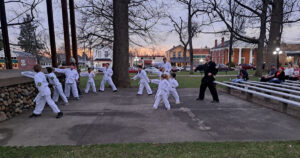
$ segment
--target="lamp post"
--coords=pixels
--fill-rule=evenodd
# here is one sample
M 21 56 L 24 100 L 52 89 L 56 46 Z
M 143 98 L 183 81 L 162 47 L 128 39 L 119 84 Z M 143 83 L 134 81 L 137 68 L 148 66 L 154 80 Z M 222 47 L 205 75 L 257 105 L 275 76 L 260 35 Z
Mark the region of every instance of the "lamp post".
M 276 48 L 276 49 L 273 53 L 273 55 L 277 55 L 277 68 L 281 67 L 280 66 L 279 60 L 279 56 L 283 53 L 281 49 L 280 51 L 280 48 Z
M 136 65 L 137 67 L 138 63 L 139 60 L 137 56 L 134 58 L 135 65 Z

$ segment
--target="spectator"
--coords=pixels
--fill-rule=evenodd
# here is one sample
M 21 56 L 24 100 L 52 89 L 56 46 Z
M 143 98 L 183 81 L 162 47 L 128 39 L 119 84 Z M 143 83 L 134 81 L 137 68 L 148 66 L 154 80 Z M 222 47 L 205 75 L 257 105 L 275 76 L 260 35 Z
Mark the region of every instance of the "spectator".
M 268 74 L 262 77 L 260 81 L 263 82 L 267 82 L 274 78 L 277 71 L 277 70 L 274 64 L 272 64 L 271 67 L 271 69 Z
M 289 79 L 290 80 L 295 80 L 293 81 L 300 80 L 300 72 L 299 65 L 294 65 L 294 71 L 292 75 Z
M 240 82 L 247 81 L 249 79 L 248 74 L 248 72 L 244 69 L 243 68 L 241 65 L 239 68 L 240 69 L 239 74 L 236 79 L 231 80 L 235 83 L 242 83 Z
M 281 83 L 285 81 L 285 76 L 284 67 L 280 67 L 276 73 L 274 78 L 273 78 L 268 82 L 275 83 Z
M 293 75 L 294 69 L 292 66 L 293 65 L 289 63 L 287 68 L 284 70 L 285 74 L 285 79 L 288 79 Z

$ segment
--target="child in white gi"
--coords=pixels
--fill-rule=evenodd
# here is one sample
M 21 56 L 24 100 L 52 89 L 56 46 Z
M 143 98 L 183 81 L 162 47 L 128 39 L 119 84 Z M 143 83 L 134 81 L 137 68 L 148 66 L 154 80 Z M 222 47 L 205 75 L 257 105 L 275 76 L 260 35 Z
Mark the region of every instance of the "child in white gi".
M 100 69 L 103 73 L 104 74 L 103 77 L 102 82 L 101 80 L 100 90 L 98 91 L 103 92 L 104 92 L 104 90 L 106 82 L 110 83 L 109 84 L 112 88 L 113 92 L 117 92 L 117 89 L 115 85 L 112 80 L 113 71 L 110 67 L 109 69 L 109 65 L 108 62 L 104 68 L 100 68 Z
M 49 83 L 53 86 L 54 92 L 52 98 L 55 102 L 58 102 L 59 96 L 61 97 L 65 104 L 66 105 L 68 104 L 68 100 L 64 93 L 62 86 L 57 77 L 54 73 L 54 69 L 50 67 L 49 68 L 48 66 L 47 71 L 50 74 L 44 74 L 47 76 Z
M 171 86 L 170 89 L 170 94 L 175 98 L 176 104 L 180 104 L 180 101 L 179 96 L 176 89 L 179 85 L 176 79 L 176 75 L 175 73 L 171 73 L 169 80 L 170 86 Z
M 57 114 L 56 118 L 60 118 L 64 115 L 63 114 L 59 109 L 55 103 L 51 98 L 51 92 L 49 87 L 48 86 L 48 82 L 47 82 L 45 74 L 42 72 L 41 71 L 41 66 L 39 65 L 35 65 L 34 68 L 35 73 L 33 72 L 22 72 L 22 75 L 25 76 L 29 77 L 34 78 L 35 85 L 39 92 L 35 99 L 36 105 L 34 110 L 30 117 L 36 117 L 41 116 L 41 114 L 43 110 L 46 103 L 48 104 L 53 111 L 53 112 Z
M 77 86 L 77 82 L 76 82 L 79 78 L 79 77 L 78 73 L 76 69 L 73 68 L 75 68 L 75 64 L 73 63 L 71 63 L 70 67 L 65 69 L 61 69 L 55 68 L 55 72 L 61 73 L 65 74 L 66 77 L 65 82 L 65 94 L 68 99 L 70 95 L 70 91 L 72 88 L 72 93 L 74 98 L 77 100 L 79 100 L 79 96 Z
M 159 78 L 160 81 L 161 79 L 161 75 L 164 74 L 168 75 L 169 76 L 170 75 L 169 72 L 165 71 L 165 68 L 163 67 L 162 66 L 159 70 L 161 71 L 155 71 L 151 73 L 156 74 L 157 74 Z
M 131 80 L 135 80 L 139 78 L 140 78 L 139 87 L 139 89 L 137 95 L 142 95 L 143 93 L 144 86 L 146 88 L 148 95 L 152 95 L 152 91 L 149 85 L 150 80 L 149 79 L 146 72 L 143 69 L 142 71 L 142 66 L 139 65 L 138 68 L 138 74 L 134 76 Z
M 153 106 L 154 109 L 157 109 L 159 104 L 162 99 L 164 103 L 167 110 L 170 110 L 170 104 L 168 100 L 169 93 L 170 89 L 170 84 L 168 80 L 168 76 L 166 74 L 162 74 L 160 83 L 159 84 L 157 92 L 155 98 L 155 102 Z
M 95 76 L 95 75 L 91 68 L 88 68 L 88 73 L 83 73 L 85 72 L 80 73 L 80 76 L 84 76 L 88 77 L 87 85 L 86 86 L 85 93 L 88 93 L 90 88 L 90 86 L 91 86 L 94 93 L 96 93 L 96 89 L 94 80 Z

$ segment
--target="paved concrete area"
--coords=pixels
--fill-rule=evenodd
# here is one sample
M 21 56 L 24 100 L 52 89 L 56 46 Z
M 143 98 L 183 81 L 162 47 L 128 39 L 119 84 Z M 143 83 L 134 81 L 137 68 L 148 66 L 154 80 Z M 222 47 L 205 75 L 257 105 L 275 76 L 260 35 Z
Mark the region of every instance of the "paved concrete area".
M 300 120 L 289 116 L 239 99 L 229 95 L 221 93 L 220 96 L 221 104 L 210 104 L 211 96 L 207 93 L 206 101 L 200 102 L 194 100 L 198 94 L 198 89 L 179 89 L 179 93 L 183 104 L 178 105 L 174 105 L 174 100 L 171 98 L 172 111 L 165 111 L 162 105 L 156 111 L 152 109 L 154 97 L 145 95 L 138 97 L 135 96 L 137 89 L 121 89 L 119 93 L 113 94 L 110 88 L 103 93 L 84 95 L 80 101 L 71 101 L 69 106 L 60 106 L 65 115 L 62 119 L 56 119 L 49 108 L 45 109 L 42 117 L 31 119 L 27 118 L 31 111 L 7 121 L 0 123 L 0 145 L 22 145 L 26 146 L 47 145 L 71 145 L 142 142 L 164 143 L 194 141 L 260 141 L 283 140 L 300 140 Z

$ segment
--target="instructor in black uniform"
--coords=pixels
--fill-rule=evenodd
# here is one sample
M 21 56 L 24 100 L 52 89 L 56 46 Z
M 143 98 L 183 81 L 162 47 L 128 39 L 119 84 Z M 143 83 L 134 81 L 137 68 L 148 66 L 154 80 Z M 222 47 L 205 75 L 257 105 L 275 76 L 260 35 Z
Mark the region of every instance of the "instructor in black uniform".
M 208 87 L 210 91 L 213 98 L 212 104 L 213 103 L 219 103 L 219 100 L 216 88 L 216 84 L 214 82 L 215 78 L 213 77 L 217 74 L 218 70 L 217 71 L 216 66 L 215 62 L 211 61 L 211 56 L 209 55 L 207 56 L 206 57 L 206 62 L 203 66 L 203 68 L 205 75 L 202 79 L 202 84 L 201 82 L 199 97 L 196 99 L 201 101 L 204 100 L 205 92 L 207 87 Z

